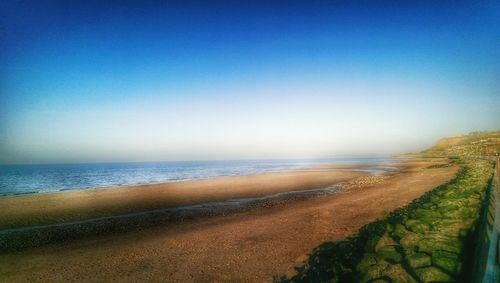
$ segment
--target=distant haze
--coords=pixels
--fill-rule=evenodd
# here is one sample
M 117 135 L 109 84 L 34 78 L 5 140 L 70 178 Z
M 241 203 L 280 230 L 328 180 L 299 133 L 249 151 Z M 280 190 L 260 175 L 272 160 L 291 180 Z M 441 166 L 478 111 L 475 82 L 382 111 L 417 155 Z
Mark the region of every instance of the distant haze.
M 500 5 L 497 1 L 460 2 L 452 1 L 378 2 L 344 1 L 284 4 L 253 1 L 248 4 L 215 1 L 211 5 L 186 1 L 162 3 L 134 1 L 111 1 L 104 5 L 101 1 L 7 1 L 0 4 L 0 163 L 35 163 L 231 159 L 320 158 L 350 155 L 376 155 L 419 151 L 430 146 L 441 137 L 474 131 L 500 129 Z

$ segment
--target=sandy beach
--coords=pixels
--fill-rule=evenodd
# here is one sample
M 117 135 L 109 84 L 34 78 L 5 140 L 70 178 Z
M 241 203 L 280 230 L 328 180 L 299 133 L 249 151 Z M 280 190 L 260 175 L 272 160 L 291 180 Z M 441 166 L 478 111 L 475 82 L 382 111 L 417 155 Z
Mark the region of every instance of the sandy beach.
M 363 172 L 347 172 L 306 170 L 308 171 L 298 171 L 223 177 L 214 179 L 199 180 L 117 188 L 95 189 L 67 192 L 45 193 L 21 196 L 0 198 L 0 229 L 49 224 L 115 215 L 202 203 L 221 201 L 237 198 L 262 196 L 281 192 L 322 188 L 339 182 L 343 182 L 367 174 Z
M 271 192 L 318 187 L 341 181 L 352 185 L 342 192 L 311 199 L 281 203 L 269 206 L 258 206 L 244 211 L 209 217 L 204 217 L 131 232 L 90 237 L 84 239 L 48 245 L 0 256 L 0 282 L 85 281 L 89 282 L 126 281 L 212 282 L 223 281 L 259 282 L 272 280 L 276 276 L 293 273 L 295 267 L 304 261 L 310 251 L 323 242 L 342 239 L 352 234 L 362 226 L 376 219 L 385 213 L 408 203 L 424 193 L 453 178 L 457 171 L 457 167 L 430 167 L 436 162 L 415 162 L 405 164 L 405 169 L 385 177 L 379 182 L 367 182 L 368 175 L 359 172 L 309 171 L 222 178 L 212 180 L 149 186 L 143 187 L 148 192 L 141 194 L 139 188 L 128 188 L 117 190 L 97 190 L 2 199 L 11 205 L 1 208 L 15 217 L 15 201 L 33 204 L 11 224 L 24 223 L 18 219 L 28 219 L 48 203 L 55 204 L 63 199 L 72 200 L 48 210 L 54 215 L 70 206 L 80 209 L 102 205 L 107 201 L 126 200 L 130 207 L 144 209 L 139 205 L 144 199 L 148 201 L 149 208 L 160 204 L 154 200 L 158 198 L 165 204 L 174 205 L 184 202 L 189 195 L 189 201 L 198 194 L 195 184 L 205 184 L 207 189 L 196 201 L 232 198 L 245 195 L 266 194 Z M 106 213 L 126 210 L 127 206 L 118 205 L 107 209 L 93 210 Z M 153 192 L 160 193 L 163 186 L 172 186 L 172 193 L 154 196 Z M 219 185 L 241 184 L 237 191 Z M 55 219 L 70 219 L 79 213 L 71 213 Z M 2 212 L 2 223 L 10 219 Z M 191 187 L 192 191 L 187 196 L 186 187 Z M 262 189 L 254 193 L 256 186 Z M 83 202 L 76 200 L 87 197 Z M 168 199 L 175 196 L 175 202 Z

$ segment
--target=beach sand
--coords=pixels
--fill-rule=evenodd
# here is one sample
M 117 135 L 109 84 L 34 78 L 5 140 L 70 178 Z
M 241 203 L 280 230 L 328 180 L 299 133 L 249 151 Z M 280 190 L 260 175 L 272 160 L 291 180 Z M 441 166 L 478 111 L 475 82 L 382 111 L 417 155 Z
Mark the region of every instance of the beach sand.
M 206 217 L 126 233 L 106 235 L 44 246 L 9 254 L 0 255 L 0 282 L 54 282 L 79 281 L 102 282 L 110 281 L 131 282 L 143 281 L 164 282 L 254 282 L 271 281 L 274 276 L 293 273 L 294 267 L 301 264 L 315 247 L 324 242 L 342 239 L 354 233 L 362 226 L 377 219 L 382 214 L 403 206 L 424 193 L 453 178 L 458 170 L 455 166 L 430 168 L 433 162 L 406 163 L 406 169 L 384 178 L 382 182 L 366 183 L 338 193 L 301 201 L 294 201 L 270 207 L 258 207 L 244 211 L 211 217 Z M 339 181 L 339 176 L 346 176 L 344 172 L 334 178 L 321 174 L 312 176 L 298 171 L 295 180 L 289 179 L 289 175 L 282 175 L 282 180 L 277 184 L 286 184 L 281 189 L 302 188 L 310 182 L 294 186 L 294 182 L 305 182 L 303 177 L 311 176 L 310 183 L 321 175 L 324 182 L 314 183 L 319 187 L 329 183 Z M 257 183 L 253 183 L 235 195 L 226 188 L 212 189 L 229 198 L 248 194 Z M 202 200 L 221 198 L 213 193 L 205 195 Z M 62 192 L 59 196 L 43 196 L 50 200 L 64 197 Z M 40 201 L 33 197 L 34 207 L 40 207 Z M 268 193 L 276 186 L 269 186 L 264 193 Z M 269 182 L 272 175 L 265 174 L 264 178 Z M 351 180 L 360 173 L 351 172 Z M 251 181 L 256 177 L 249 177 L 242 185 Z M 96 192 L 74 193 L 84 195 Z
M 345 181 L 368 174 L 360 172 L 311 171 L 297 171 L 234 176 L 211 179 L 125 187 L 121 188 L 92 189 L 88 190 L 47 193 L 0 198 L 0 229 L 49 224 L 144 211 L 202 203 L 227 200 L 237 198 L 262 196 L 286 191 L 315 189 L 329 186 L 336 183 Z

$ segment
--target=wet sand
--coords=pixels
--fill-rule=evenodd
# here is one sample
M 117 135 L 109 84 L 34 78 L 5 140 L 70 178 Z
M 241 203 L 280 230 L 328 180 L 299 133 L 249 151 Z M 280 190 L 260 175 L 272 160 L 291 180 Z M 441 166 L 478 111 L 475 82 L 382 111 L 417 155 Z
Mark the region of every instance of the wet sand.
M 368 174 L 364 172 L 350 172 L 303 170 L 305 171 L 296 171 L 225 177 L 210 179 L 137 186 L 65 192 L 47 193 L 0 198 L 0 229 L 50 224 L 138 212 L 226 200 L 237 198 L 246 198 L 263 196 L 276 193 L 297 190 L 315 189 L 329 186 L 336 183 L 345 181 Z
M 402 206 L 426 192 L 453 178 L 457 171 L 456 167 L 427 168 L 433 163 L 419 162 L 414 164 L 407 164 L 407 169 L 374 183 L 366 182 L 339 193 L 301 201 L 293 201 L 269 207 L 258 207 L 241 212 L 175 223 L 168 225 L 120 234 L 112 234 L 46 246 L 0 256 L 0 281 L 7 282 L 38 282 L 86 281 L 94 282 L 121 281 L 218 282 L 222 281 L 255 282 L 270 281 L 275 276 L 293 272 L 293 267 L 302 263 L 312 249 L 325 241 L 342 239 L 358 230 L 362 226 L 378 218 L 381 214 Z

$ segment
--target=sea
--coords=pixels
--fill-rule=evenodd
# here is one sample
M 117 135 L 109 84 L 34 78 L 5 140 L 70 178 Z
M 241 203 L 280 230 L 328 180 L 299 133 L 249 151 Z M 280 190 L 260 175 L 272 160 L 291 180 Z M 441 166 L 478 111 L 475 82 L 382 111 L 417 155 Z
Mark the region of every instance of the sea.
M 320 165 L 367 164 L 374 166 L 356 170 L 367 171 L 375 174 L 396 168 L 380 166 L 384 163 L 401 161 L 405 159 L 378 156 L 376 157 L 344 157 L 324 159 L 264 160 L 199 161 L 140 162 L 112 163 L 52 164 L 20 165 L 0 165 L 0 197 L 49 192 L 68 191 L 160 183 L 213 178 L 224 176 L 233 176 L 269 172 L 286 171 L 309 168 Z

